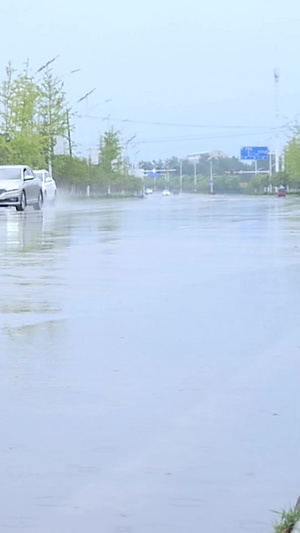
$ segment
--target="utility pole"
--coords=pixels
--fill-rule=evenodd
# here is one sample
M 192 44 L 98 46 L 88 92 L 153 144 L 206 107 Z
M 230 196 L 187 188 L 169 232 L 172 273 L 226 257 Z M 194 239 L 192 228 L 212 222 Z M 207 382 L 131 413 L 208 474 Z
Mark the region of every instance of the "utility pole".
M 69 153 L 71 159 L 73 156 L 72 149 L 71 132 L 70 127 L 69 114 L 69 110 L 68 108 L 66 112 L 67 120 L 67 135 L 68 137 Z
M 86 113 L 87 117 L 89 113 L 88 106 L 88 97 L 97 89 L 95 88 L 93 89 L 88 92 L 77 101 L 77 104 L 85 100 L 86 102 Z
M 279 71 L 276 67 L 274 70 L 275 92 L 275 172 L 278 173 L 279 171 Z
M 188 158 L 189 161 L 193 162 L 194 168 L 194 192 L 197 192 L 197 161 L 198 163 L 201 158 L 201 155 L 209 153 L 207 152 L 201 152 L 199 153 L 194 153 L 189 155 Z
M 272 172 L 272 167 L 273 163 L 272 158 L 272 152 L 270 152 L 269 155 L 269 170 L 270 182 L 271 184 Z
M 214 182 L 213 165 L 213 156 L 212 156 L 208 158 L 208 161 L 210 161 L 210 193 L 213 194 L 214 194 Z
M 180 192 L 182 192 L 182 188 L 183 174 L 182 163 L 182 159 L 180 162 Z
M 197 162 L 195 158 L 194 161 L 194 192 L 197 192 Z

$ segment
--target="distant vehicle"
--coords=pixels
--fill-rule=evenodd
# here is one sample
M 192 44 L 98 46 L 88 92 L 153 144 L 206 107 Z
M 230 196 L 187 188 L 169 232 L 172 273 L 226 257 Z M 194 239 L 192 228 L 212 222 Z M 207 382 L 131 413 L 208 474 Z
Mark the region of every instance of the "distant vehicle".
M 57 195 L 57 188 L 55 180 L 53 179 L 48 171 L 44 169 L 40 169 L 42 170 L 34 170 L 34 173 L 36 177 L 40 180 L 42 187 L 44 202 L 46 203 L 50 203 L 54 205 L 56 203 Z
M 153 193 L 153 189 L 151 188 L 147 188 L 146 187 L 145 192 L 146 195 L 151 194 Z
M 178 195 L 180 192 L 181 191 L 177 188 L 176 187 L 173 191 L 173 192 L 174 195 Z
M 169 190 L 165 189 L 162 194 L 164 196 L 170 196 L 171 194 Z
M 278 194 L 277 192 L 278 197 L 286 197 L 286 190 L 285 186 L 282 185 L 278 187 Z
M 24 211 L 27 205 L 31 205 L 36 210 L 41 210 L 43 203 L 43 193 L 40 180 L 35 176 L 33 171 L 29 166 L 23 165 L 13 165 L 9 166 L 0 166 L 0 206 L 3 207 L 14 206 L 17 211 Z

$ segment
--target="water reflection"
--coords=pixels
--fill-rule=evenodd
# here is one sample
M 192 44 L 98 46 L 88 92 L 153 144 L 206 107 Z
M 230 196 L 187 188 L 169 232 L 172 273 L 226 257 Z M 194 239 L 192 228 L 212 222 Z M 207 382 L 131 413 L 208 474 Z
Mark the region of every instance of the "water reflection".
M 55 254 L 51 253 L 56 247 L 61 248 L 62 242 L 58 239 L 59 231 L 57 227 L 57 217 L 55 211 L 50 212 L 42 211 L 37 213 L 29 210 L 22 213 L 17 213 L 12 210 L 8 209 L 0 214 L 1 227 L 0 232 L 0 250 L 1 256 L 0 267 L 0 324 L 8 333 L 9 328 L 16 328 L 55 318 L 61 310 L 59 299 L 55 297 L 55 291 L 63 282 L 61 277 L 58 258 Z M 68 235 L 64 227 L 64 244 L 68 244 Z
M 43 226 L 43 212 L 32 213 L 28 212 L 20 213 L 16 213 L 12 210 L 7 209 L 4 213 L 1 213 L 1 248 L 5 249 L 1 251 L 18 251 L 34 249 L 39 245 Z
M 8 209 L 0 213 L 0 220 L 1 224 L 0 229 L 1 242 L 0 247 L 2 257 L 5 252 L 36 252 L 53 248 L 54 246 L 68 245 L 68 233 L 66 225 L 60 223 L 62 222 L 58 214 L 53 210 L 47 210 L 36 212 L 26 211 L 22 213 L 16 213 L 12 210 Z M 60 226 L 64 239 L 63 244 L 59 238 L 60 234 Z M 10 260 L 12 256 L 8 255 L 6 259 Z
M 10 328 L 32 327 L 37 323 L 41 324 L 65 317 L 70 310 L 67 303 L 73 300 L 63 295 L 63 290 L 68 291 L 68 287 L 75 285 L 74 289 L 78 291 L 81 281 L 86 276 L 85 259 L 89 246 L 100 245 L 99 253 L 104 255 L 112 253 L 111 245 L 117 241 L 120 227 L 120 211 L 117 204 L 112 209 L 99 205 L 91 205 L 88 212 L 83 205 L 74 204 L 61 206 L 57 209 L 45 209 L 38 213 L 28 209 L 23 213 L 17 213 L 12 209 L 5 209 L 0 212 L 0 324 L 11 335 Z M 96 263 L 87 268 L 98 268 Z

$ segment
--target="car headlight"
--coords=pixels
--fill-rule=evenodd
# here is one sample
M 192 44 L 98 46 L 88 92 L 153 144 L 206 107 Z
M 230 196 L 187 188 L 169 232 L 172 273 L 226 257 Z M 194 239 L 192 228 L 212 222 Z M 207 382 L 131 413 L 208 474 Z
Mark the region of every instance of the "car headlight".
M 12 188 L 6 188 L 6 192 L 18 192 L 19 190 L 19 188 L 14 187 Z

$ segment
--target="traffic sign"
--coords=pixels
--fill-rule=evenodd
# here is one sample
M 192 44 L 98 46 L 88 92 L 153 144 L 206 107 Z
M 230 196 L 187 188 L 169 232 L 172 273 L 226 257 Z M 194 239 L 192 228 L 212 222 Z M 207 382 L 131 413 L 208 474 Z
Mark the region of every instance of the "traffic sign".
M 241 160 L 268 160 L 269 158 L 269 152 L 268 147 L 264 146 L 254 147 L 249 146 L 251 147 L 243 147 L 241 148 L 240 157 Z
M 160 173 L 155 171 L 147 171 L 147 176 L 150 178 L 156 178 L 160 177 Z

